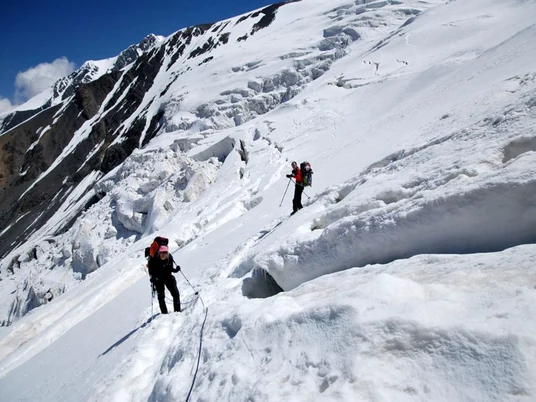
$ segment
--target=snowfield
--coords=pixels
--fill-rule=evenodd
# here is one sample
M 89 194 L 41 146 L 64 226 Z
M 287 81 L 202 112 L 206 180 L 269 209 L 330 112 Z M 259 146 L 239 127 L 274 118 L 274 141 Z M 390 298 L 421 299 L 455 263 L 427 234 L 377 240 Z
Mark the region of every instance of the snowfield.
M 66 198 L 59 213 L 0 263 L 0 400 L 5 401 L 398 401 L 535 401 L 536 395 L 536 2 L 513 0 L 387 1 L 305 0 L 280 6 L 272 23 L 251 35 L 252 26 L 263 16 L 251 13 L 218 23 L 213 32 L 226 37 L 229 45 L 213 48 L 203 63 L 184 58 L 161 69 L 146 99 L 160 98 L 144 111 L 163 110 L 160 134 L 108 174 L 92 173 Z M 183 270 L 176 275 L 184 312 L 162 316 L 151 294 L 143 251 L 157 234 L 170 238 L 170 251 Z M 303 209 L 289 218 L 294 185 L 285 177 L 293 160 L 312 162 L 314 186 L 304 188 Z M 93 197 L 96 201 L 60 234 L 52 235 Z M 169 38 L 159 39 L 156 46 L 164 46 Z

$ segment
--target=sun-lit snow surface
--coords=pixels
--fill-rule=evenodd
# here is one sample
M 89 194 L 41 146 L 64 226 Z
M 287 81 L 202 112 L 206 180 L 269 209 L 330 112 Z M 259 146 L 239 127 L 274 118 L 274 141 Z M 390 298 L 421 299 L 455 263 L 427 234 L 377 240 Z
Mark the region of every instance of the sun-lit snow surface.
M 261 47 L 238 41 L 236 53 L 203 64 L 186 82 L 177 79 L 167 93 L 171 100 L 166 109 L 167 130 L 90 189 L 92 178 L 80 187 L 79 194 L 104 194 L 64 235 L 46 239 L 55 222 L 35 233 L 27 252 L 38 246 L 20 265 L 39 279 L 25 277 L 25 283 L 52 289 L 57 282 L 67 291 L 0 332 L 0 400 L 11 400 L 210 401 L 533 401 L 536 397 L 536 244 L 536 89 L 536 6 L 535 2 L 478 0 L 427 3 L 428 10 L 418 16 L 424 2 L 327 2 L 310 0 L 281 7 L 273 24 L 259 32 Z M 283 40 L 310 53 L 312 46 L 349 27 L 361 36 L 315 80 L 306 82 L 294 97 L 260 117 L 250 116 L 238 128 L 226 125 L 245 110 L 218 121 L 216 114 L 194 115 L 187 110 L 203 102 L 216 109 L 225 103 L 211 101 L 221 92 L 249 81 L 279 74 L 282 66 L 272 60 Z M 155 233 L 170 237 L 173 253 L 193 287 L 179 273 L 177 277 L 186 311 L 152 319 L 150 291 L 144 267 L 143 250 Z M 306 189 L 305 209 L 288 219 L 293 187 L 285 194 L 290 161 L 307 159 L 313 164 L 315 186 Z M 22 287 L 20 271 L 7 279 L 13 292 Z M 64 215 L 80 195 L 73 194 L 65 201 Z M 268 272 L 285 292 L 276 294 Z M 221 69 L 231 60 L 238 69 Z

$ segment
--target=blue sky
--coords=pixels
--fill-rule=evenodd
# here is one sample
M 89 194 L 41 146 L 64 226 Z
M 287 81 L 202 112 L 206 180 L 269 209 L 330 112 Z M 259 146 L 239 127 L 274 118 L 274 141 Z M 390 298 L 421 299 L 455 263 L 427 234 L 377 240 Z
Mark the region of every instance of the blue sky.
M 0 101 L 20 103 L 33 92 L 31 71 L 36 73 L 48 66 L 48 72 L 69 71 L 80 66 L 85 60 L 98 60 L 114 56 L 130 45 L 138 42 L 150 33 L 166 36 L 184 27 L 208 22 L 213 22 L 237 15 L 277 2 L 273 0 L 195 1 L 168 1 L 154 0 L 150 1 L 98 0 L 82 2 L 70 1 L 40 1 L 31 0 L 23 2 L 7 2 L 3 5 L 0 15 Z M 17 89 L 15 85 L 17 73 L 26 73 L 19 76 Z M 34 69 L 43 62 L 47 64 Z M 47 65 L 56 61 L 52 66 Z

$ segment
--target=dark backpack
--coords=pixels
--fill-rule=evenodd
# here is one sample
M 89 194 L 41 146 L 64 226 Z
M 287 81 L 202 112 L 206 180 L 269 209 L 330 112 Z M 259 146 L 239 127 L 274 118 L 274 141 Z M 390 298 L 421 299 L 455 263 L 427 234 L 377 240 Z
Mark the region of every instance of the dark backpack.
M 300 165 L 300 169 L 302 177 L 302 180 L 303 186 L 312 186 L 312 175 L 313 173 L 310 162 L 302 162 Z
M 146 247 L 145 250 L 145 256 L 148 260 L 149 259 L 155 256 L 158 251 L 160 246 L 164 245 L 167 246 L 169 241 L 167 238 L 161 237 L 159 236 L 155 238 L 150 247 Z

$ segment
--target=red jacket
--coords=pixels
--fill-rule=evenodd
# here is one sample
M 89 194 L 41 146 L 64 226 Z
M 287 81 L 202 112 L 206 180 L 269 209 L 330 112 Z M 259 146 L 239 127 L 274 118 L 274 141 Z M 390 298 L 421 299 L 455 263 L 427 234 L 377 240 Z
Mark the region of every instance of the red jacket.
M 295 168 L 294 170 L 293 168 L 292 174 L 295 179 L 296 183 L 302 184 L 303 180 L 302 176 L 301 171 L 299 168 Z

